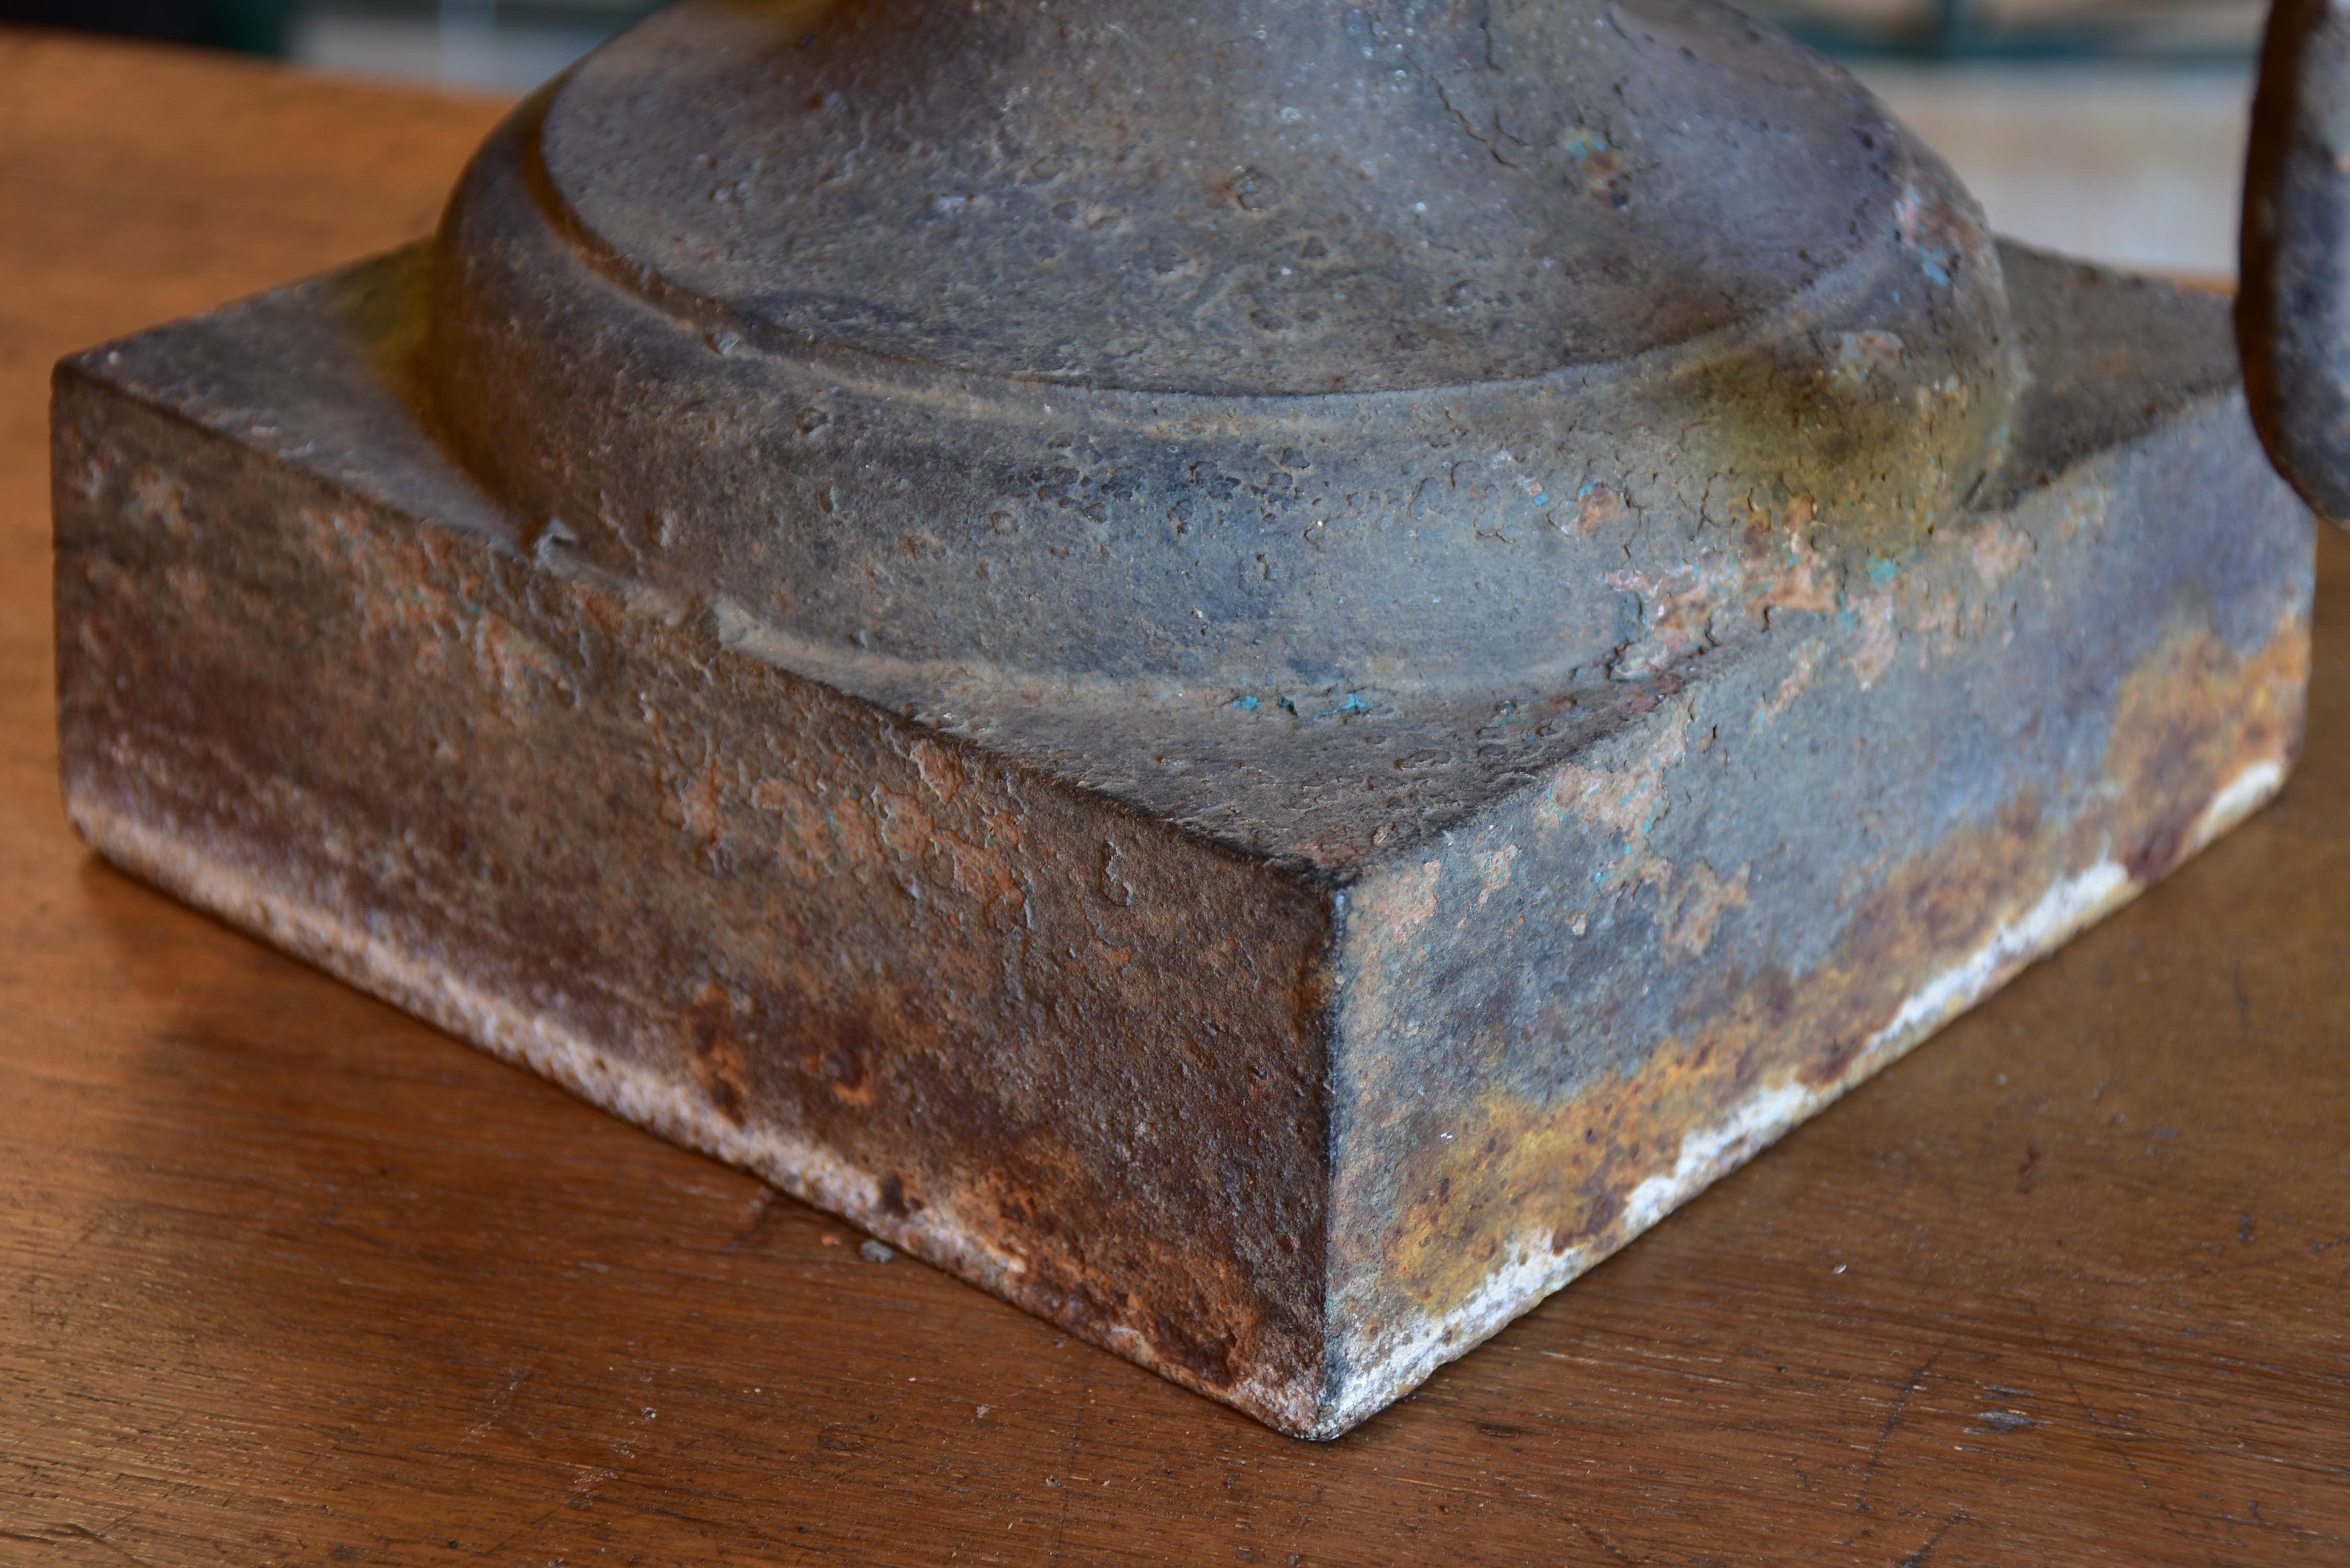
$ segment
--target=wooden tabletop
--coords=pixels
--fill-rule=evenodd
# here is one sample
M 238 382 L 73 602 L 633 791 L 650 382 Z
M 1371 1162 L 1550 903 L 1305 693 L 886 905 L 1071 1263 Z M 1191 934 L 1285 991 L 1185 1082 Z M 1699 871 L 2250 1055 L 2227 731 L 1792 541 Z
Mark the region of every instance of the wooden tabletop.
M 52 727 L 45 378 L 58 354 L 418 236 L 497 104 L 328 81 L 226 60 L 0 33 L 0 1563 L 41 1564 L 940 1563 L 2263 1564 L 2350 1563 L 2350 550 L 2326 541 L 2309 748 L 2275 807 L 1357 1434 L 1323 1447 L 1281 1438 L 914 1262 L 864 1261 L 855 1232 L 728 1169 L 662 1145 L 105 869 L 70 835 L 57 803 Z

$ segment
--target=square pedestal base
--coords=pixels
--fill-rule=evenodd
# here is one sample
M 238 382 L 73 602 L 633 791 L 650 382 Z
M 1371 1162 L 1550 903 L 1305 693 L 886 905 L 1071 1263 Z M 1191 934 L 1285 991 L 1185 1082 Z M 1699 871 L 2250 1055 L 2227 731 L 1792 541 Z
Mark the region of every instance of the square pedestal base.
M 1225 846 L 1054 765 L 923 726 L 759 657 L 722 619 L 537 550 L 436 446 L 402 391 L 418 317 L 415 256 L 402 255 L 95 352 L 61 367 L 57 402 L 57 613 L 63 767 L 73 821 L 115 863 L 640 1125 L 735 1163 L 1104 1346 L 1296 1435 L 1334 1436 L 1392 1400 L 2261 805 L 2292 763 L 2305 680 L 2311 524 L 2264 464 L 2231 387 L 2220 307 L 2009 252 L 2039 387 L 2006 506 L 1949 521 L 1917 552 L 1841 585 L 1835 611 L 1773 611 L 1768 632 L 1617 697 L 1620 722 L 1586 748 L 1440 820 L 1400 817 L 1381 851 L 1339 874 Z M 2135 371 L 2093 332 L 2098 309 L 2149 312 Z M 1539 714 L 1480 714 L 1465 754 Z M 1280 719 L 1377 728 L 1376 713 Z

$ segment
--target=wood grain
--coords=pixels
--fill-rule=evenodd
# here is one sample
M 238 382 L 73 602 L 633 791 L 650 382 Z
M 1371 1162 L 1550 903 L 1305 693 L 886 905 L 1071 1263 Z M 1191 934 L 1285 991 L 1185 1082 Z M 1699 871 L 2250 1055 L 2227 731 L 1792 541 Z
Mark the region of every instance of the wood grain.
M 914 1263 L 865 1262 L 854 1233 L 723 1168 L 663 1146 L 104 870 L 70 836 L 58 808 L 51 726 L 44 382 L 57 354 L 417 235 L 497 105 L 336 84 L 224 61 L 0 33 L 0 1563 L 2342 1563 L 2350 1552 L 2350 552 L 2326 542 L 2309 750 L 2276 807 L 1354 1437 L 1319 1448 L 1281 1438 Z

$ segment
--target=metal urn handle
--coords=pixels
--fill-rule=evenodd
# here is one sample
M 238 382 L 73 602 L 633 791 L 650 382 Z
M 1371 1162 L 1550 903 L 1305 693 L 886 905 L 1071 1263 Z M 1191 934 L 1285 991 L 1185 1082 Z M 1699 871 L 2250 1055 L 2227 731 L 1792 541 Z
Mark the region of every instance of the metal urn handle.
M 2275 464 L 2318 514 L 2350 526 L 2350 251 L 2344 243 L 2350 225 L 2350 11 L 2328 0 L 2277 0 L 2271 11 L 2253 111 L 2241 234 L 2241 275 L 2235 318 L 2253 422 Z

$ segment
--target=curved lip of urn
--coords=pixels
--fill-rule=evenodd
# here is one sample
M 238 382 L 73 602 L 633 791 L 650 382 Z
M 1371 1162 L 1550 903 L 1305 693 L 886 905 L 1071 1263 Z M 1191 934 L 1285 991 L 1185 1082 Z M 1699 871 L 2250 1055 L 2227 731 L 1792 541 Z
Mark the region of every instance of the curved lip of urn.
M 902 400 L 930 394 L 956 402 L 959 416 L 972 419 L 999 411 L 1029 420 L 1047 398 L 1081 405 L 1088 415 L 1144 427 L 1176 420 L 1278 413 L 1291 418 L 1321 408 L 1349 410 L 1476 396 L 1536 400 L 1571 395 L 1594 378 L 1627 376 L 1656 382 L 1726 361 L 1760 344 L 1785 338 L 1822 317 L 1819 306 L 1901 262 L 1896 204 L 1873 184 L 1856 203 L 1842 250 L 1799 287 L 1749 316 L 1622 357 L 1575 361 L 1528 375 L 1360 390 L 1219 392 L 1122 387 L 1111 383 L 979 369 L 916 356 L 890 354 L 816 333 L 764 323 L 622 254 L 568 204 L 545 162 L 541 139 L 546 116 L 577 67 L 553 78 L 517 107 L 510 121 L 520 172 L 539 219 L 579 264 L 690 336 L 712 345 L 731 335 L 725 352 L 805 369 L 827 384 Z M 1912 135 L 1856 82 L 1852 99 L 1869 115 L 1852 126 L 1912 189 L 1904 166 L 1912 161 Z M 1873 223 L 1894 240 L 1883 248 L 1866 243 Z
M 494 157 L 503 143 L 536 219 L 563 253 L 655 321 L 729 357 L 752 358 L 782 381 L 805 381 L 903 405 L 928 405 L 960 421 L 1107 425 L 1163 441 L 1205 426 L 1311 428 L 1322 410 L 1334 420 L 1470 398 L 1494 408 L 1554 409 L 1639 387 L 1659 389 L 1799 337 L 1877 278 L 1907 265 L 1897 205 L 1931 172 L 1935 158 L 1864 88 L 1854 83 L 1855 137 L 1870 137 L 1892 180 L 1862 194 L 1840 252 L 1803 285 L 1755 314 L 1629 355 L 1568 364 L 1527 376 L 1362 390 L 1227 392 L 1142 389 L 966 369 L 759 322 L 619 254 L 566 202 L 541 155 L 544 117 L 574 73 L 567 70 L 521 102 L 476 158 Z M 1207 679 L 1170 671 L 1115 673 L 1043 668 L 980 656 L 912 657 L 796 631 L 721 593 L 697 597 L 724 645 L 764 663 L 796 671 L 953 733 L 977 727 L 1057 755 L 1067 747 L 1035 724 L 1053 714 L 1098 705 L 1101 711 L 1148 710 L 1207 743 L 1228 713 L 1219 693 L 1234 681 L 1274 680 L 1278 667 L 1250 662 Z M 1536 660 L 1502 674 L 1443 667 L 1379 670 L 1376 681 L 1401 713 L 1430 722 L 1487 701 L 1502 687 L 1557 689 L 1566 683 L 1571 661 Z M 457 228 L 454 205 L 435 243 L 446 244 Z M 604 576 L 612 568 L 577 556 L 573 566 Z M 454 203 L 480 187 L 461 180 Z

